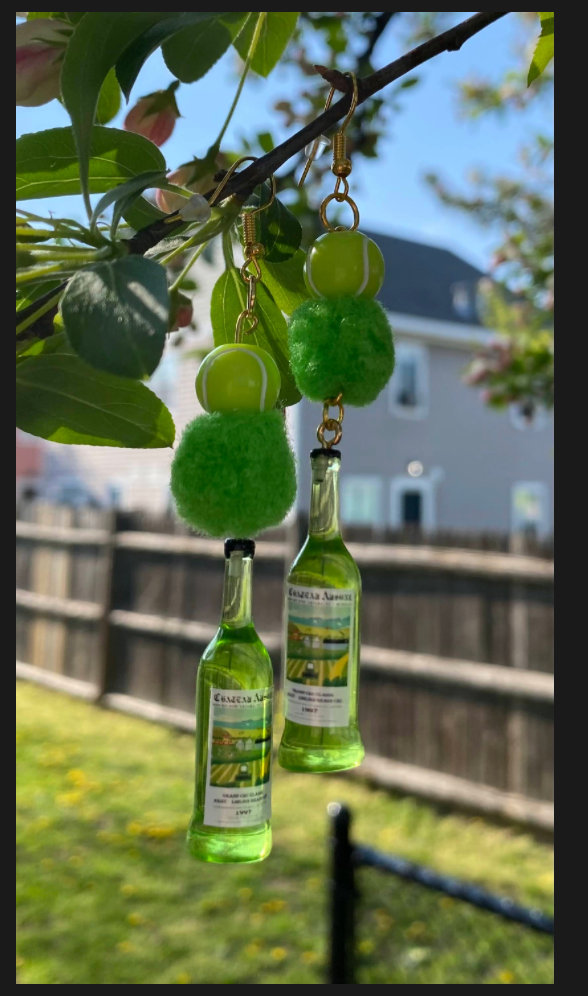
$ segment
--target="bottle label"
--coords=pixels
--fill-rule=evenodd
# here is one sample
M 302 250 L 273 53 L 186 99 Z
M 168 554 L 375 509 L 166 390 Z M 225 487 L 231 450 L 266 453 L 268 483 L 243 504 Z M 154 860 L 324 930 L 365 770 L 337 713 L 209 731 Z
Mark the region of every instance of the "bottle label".
M 350 718 L 349 668 L 356 614 L 357 596 L 355 590 L 310 588 L 287 584 L 288 610 L 287 655 L 285 685 L 285 715 L 288 720 L 305 726 L 339 728 L 348 727 Z
M 246 691 L 211 689 L 208 761 L 204 821 L 205 826 L 228 828 L 243 828 L 259 826 L 271 818 L 271 779 L 273 688 Z

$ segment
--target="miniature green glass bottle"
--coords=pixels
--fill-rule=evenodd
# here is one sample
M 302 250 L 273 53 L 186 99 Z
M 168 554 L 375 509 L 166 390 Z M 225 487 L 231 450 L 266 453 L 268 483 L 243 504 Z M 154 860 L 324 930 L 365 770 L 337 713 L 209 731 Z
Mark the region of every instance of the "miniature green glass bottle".
M 204 653 L 199 668 L 197 681 L 196 778 L 194 811 L 187 838 L 188 848 L 193 856 L 206 862 L 243 863 L 264 860 L 271 851 L 271 796 L 273 669 L 268 653 L 255 631 L 251 611 L 252 567 L 255 545 L 252 540 L 227 540 L 225 544 L 226 565 L 221 623 L 217 634 Z
M 338 450 L 318 449 L 311 452 L 312 484 L 309 535 L 288 576 L 286 586 L 286 612 L 287 624 L 284 687 L 285 729 L 279 753 L 280 764 L 289 770 L 301 772 L 334 772 L 358 767 L 364 758 L 364 749 L 358 725 L 358 693 L 359 687 L 361 579 L 358 567 L 343 542 L 340 531 L 338 485 L 341 455 Z

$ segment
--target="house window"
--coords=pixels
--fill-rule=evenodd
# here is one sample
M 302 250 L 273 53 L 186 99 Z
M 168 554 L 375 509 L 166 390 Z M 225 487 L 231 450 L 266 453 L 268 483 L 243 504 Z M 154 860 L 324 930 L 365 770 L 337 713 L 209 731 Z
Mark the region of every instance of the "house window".
M 425 346 L 415 344 L 399 343 L 396 350 L 396 364 L 395 371 L 390 384 L 390 406 L 392 414 L 398 417 L 411 418 L 424 418 L 428 415 L 429 392 L 428 350 Z
M 512 531 L 516 533 L 523 533 L 541 538 L 548 536 L 551 530 L 550 517 L 550 497 L 548 488 L 545 484 L 537 482 L 521 482 L 514 485 L 512 492 L 512 508 L 511 513 Z
M 462 320 L 472 322 L 477 320 L 477 289 L 474 284 L 462 282 L 458 282 L 451 287 L 453 308 L 457 316 Z
M 377 476 L 344 476 L 341 483 L 341 495 L 342 519 L 346 524 L 359 525 L 376 525 L 381 523 L 382 515 L 383 480 Z
M 401 528 L 405 526 L 417 527 L 430 531 L 436 529 L 436 498 L 435 483 L 429 476 L 417 479 L 408 476 L 395 478 L 391 481 L 390 504 L 390 523 L 393 528 Z

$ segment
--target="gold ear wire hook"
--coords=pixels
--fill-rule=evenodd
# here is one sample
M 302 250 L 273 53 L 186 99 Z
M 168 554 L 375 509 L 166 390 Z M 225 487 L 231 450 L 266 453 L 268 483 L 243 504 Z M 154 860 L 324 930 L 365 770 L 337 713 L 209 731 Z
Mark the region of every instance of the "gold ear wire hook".
M 237 160 L 230 168 L 220 182 L 209 201 L 211 207 L 216 204 L 223 190 L 239 166 L 246 162 L 253 162 L 257 161 L 257 157 L 253 156 L 244 156 Z M 247 213 L 257 215 L 267 209 L 274 203 L 277 193 L 277 186 L 275 178 L 272 173 L 270 178 L 271 186 L 271 195 L 269 201 L 265 204 Z
M 335 151 L 337 151 L 337 143 L 341 149 L 342 142 L 344 152 L 345 133 L 359 103 L 359 89 L 356 75 L 352 72 L 347 72 L 343 74 L 351 79 L 353 88 L 351 103 L 348 113 L 342 125 L 334 137 Z M 317 155 L 320 143 L 320 137 L 314 140 L 311 151 L 298 184 L 299 188 L 303 186 L 306 180 Z M 336 91 L 335 87 L 332 86 L 324 108 L 325 113 L 330 109 Z
M 316 158 L 318 152 L 320 141 L 320 136 L 314 140 L 306 165 L 297 187 L 302 187 Z M 324 113 L 330 109 L 336 91 L 336 87 L 331 87 L 331 89 L 324 107 Z

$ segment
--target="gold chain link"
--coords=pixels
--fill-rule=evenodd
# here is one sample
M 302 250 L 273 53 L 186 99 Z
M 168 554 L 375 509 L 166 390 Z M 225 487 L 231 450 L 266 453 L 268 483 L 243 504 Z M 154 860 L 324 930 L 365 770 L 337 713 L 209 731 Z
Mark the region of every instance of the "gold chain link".
M 341 442 L 343 435 L 343 423 L 345 414 L 345 410 L 342 401 L 342 392 L 335 398 L 325 400 L 323 407 L 323 421 L 319 426 L 317 432 L 317 437 L 323 448 L 329 450 Z M 338 407 L 338 418 L 330 418 L 330 409 Z M 328 440 L 325 436 L 326 432 L 331 432 L 335 434 L 332 439 Z

